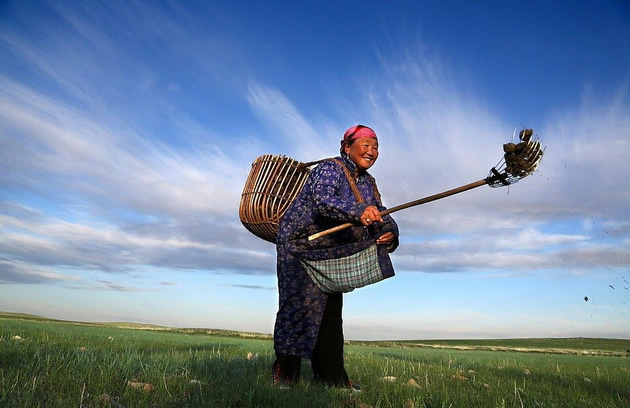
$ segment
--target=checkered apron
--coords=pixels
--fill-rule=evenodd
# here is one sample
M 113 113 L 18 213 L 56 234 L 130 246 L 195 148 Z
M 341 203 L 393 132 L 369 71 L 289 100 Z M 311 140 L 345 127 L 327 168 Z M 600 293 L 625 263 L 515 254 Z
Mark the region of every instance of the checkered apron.
M 375 243 L 366 249 L 358 253 L 337 259 L 333 259 L 314 261 L 310 261 L 301 259 L 300 261 L 315 284 L 325 293 L 345 293 L 364 286 L 378 282 L 384 279 L 378 260 L 378 255 Z

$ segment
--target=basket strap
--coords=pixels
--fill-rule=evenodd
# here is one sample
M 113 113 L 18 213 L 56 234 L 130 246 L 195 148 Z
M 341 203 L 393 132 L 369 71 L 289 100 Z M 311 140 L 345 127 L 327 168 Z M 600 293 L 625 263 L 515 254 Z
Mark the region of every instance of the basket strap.
M 368 174 L 368 177 L 371 182 L 373 186 L 374 195 L 380 204 L 381 205 L 382 205 L 382 201 L 380 193 L 377 186 L 376 181 L 372 175 Z
M 335 158 L 329 159 L 339 165 L 342 169 L 350 186 L 355 198 L 359 203 L 364 204 L 365 202 L 362 196 L 350 171 L 341 161 Z
M 356 200 L 360 203 L 366 203 L 356 185 L 355 179 L 346 166 L 339 159 L 333 158 L 326 158 L 315 161 L 307 163 L 301 163 L 301 166 L 305 167 L 320 163 L 326 161 L 332 161 L 341 167 L 352 190 Z M 382 203 L 381 195 L 379 191 L 375 179 L 368 172 L 367 176 L 373 187 L 374 194 L 379 203 L 383 204 Z
M 304 168 L 308 167 L 327 161 L 334 159 L 332 158 L 323 158 L 325 159 L 321 159 L 305 163 L 300 163 L 299 166 L 300 168 Z

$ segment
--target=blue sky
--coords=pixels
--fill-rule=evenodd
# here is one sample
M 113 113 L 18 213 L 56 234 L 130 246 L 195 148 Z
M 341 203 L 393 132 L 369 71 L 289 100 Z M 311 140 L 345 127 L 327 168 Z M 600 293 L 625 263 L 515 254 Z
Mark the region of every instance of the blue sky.
M 507 190 L 484 187 L 394 214 L 401 231 L 401 245 L 392 258 L 398 276 L 346 295 L 344 307 L 345 335 L 351 339 L 407 339 L 584 336 L 630 338 L 630 18 L 630 6 L 624 1 L 573 2 L 523 1 L 403 1 L 279 2 L 27 1 L 0 2 L 0 309 L 74 320 L 139 322 L 186 327 L 205 327 L 271 333 L 277 305 L 274 246 L 248 233 L 238 219 L 238 202 L 251 162 L 260 154 L 284 154 L 305 161 L 333 156 L 344 129 L 359 122 L 373 127 L 379 135 L 381 156 L 372 170 L 388 207 L 483 179 L 502 156 L 502 144 L 511 140 L 514 129 L 532 128 L 547 147 L 540 170 Z

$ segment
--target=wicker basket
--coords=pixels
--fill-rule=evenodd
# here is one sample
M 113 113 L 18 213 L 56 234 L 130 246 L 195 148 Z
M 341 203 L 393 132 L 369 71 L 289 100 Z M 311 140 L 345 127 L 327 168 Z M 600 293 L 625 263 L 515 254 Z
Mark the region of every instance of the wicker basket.
M 304 184 L 310 172 L 309 167 L 324 160 L 307 163 L 303 163 L 286 156 L 262 155 L 254 161 L 246 182 L 241 198 L 239 209 L 239 217 L 244 226 L 255 235 L 271 243 L 275 243 L 277 230 L 279 221 L 299 192 Z

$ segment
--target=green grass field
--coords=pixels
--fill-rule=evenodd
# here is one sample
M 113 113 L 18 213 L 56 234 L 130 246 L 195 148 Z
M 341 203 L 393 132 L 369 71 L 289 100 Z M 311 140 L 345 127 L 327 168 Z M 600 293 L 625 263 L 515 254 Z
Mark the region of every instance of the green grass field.
M 350 376 L 364 387 L 364 392 L 355 394 L 314 384 L 308 362 L 303 363 L 303 382 L 289 389 L 280 389 L 270 384 L 270 367 L 273 359 L 272 342 L 269 336 L 197 329 L 173 329 L 124 324 L 81 324 L 0 312 L 0 407 L 239 407 L 334 407 L 347 408 L 392 407 L 403 408 L 428 407 L 630 407 L 630 341 L 599 339 L 532 339 L 375 342 L 351 342 L 346 348 L 346 364 Z

